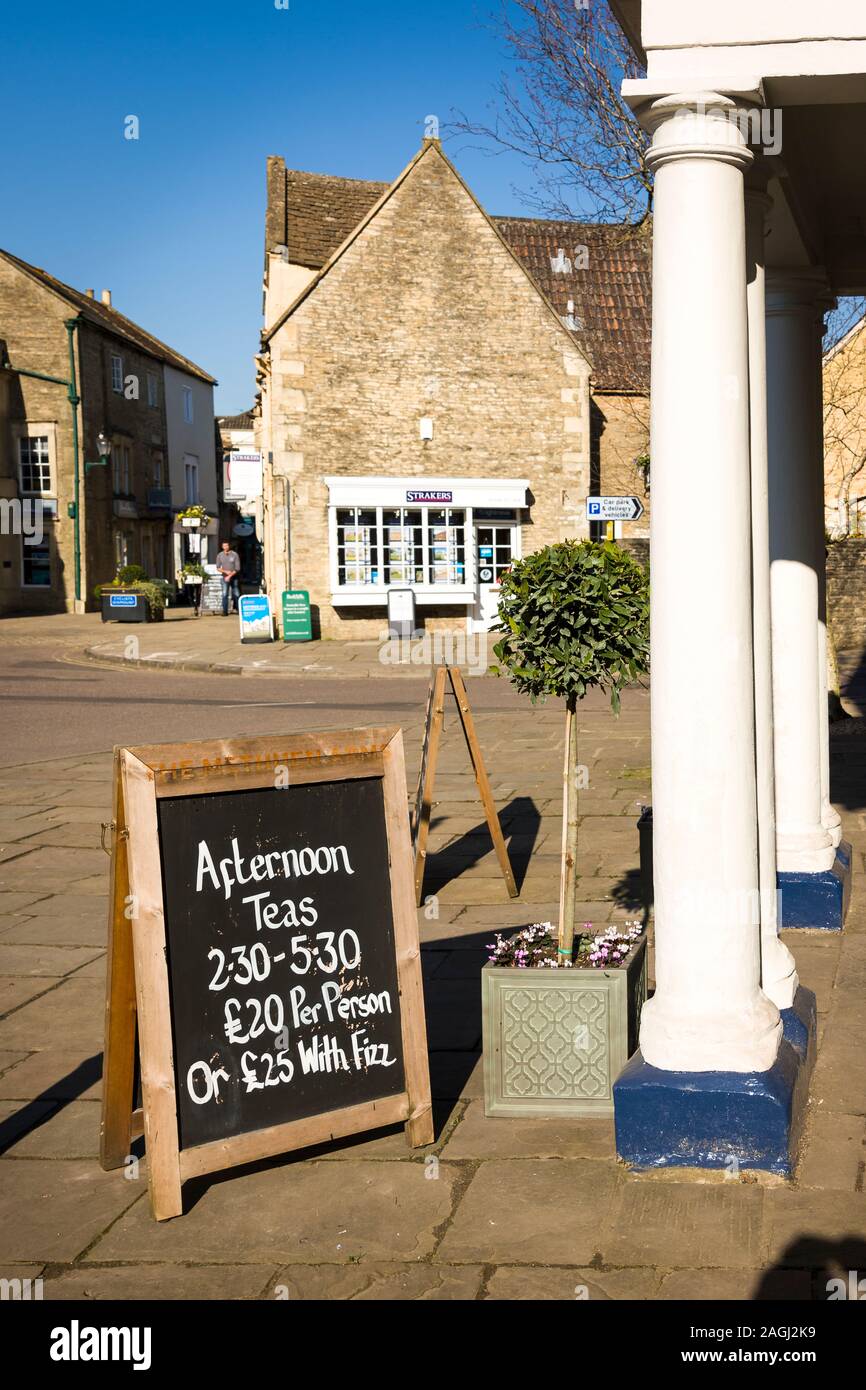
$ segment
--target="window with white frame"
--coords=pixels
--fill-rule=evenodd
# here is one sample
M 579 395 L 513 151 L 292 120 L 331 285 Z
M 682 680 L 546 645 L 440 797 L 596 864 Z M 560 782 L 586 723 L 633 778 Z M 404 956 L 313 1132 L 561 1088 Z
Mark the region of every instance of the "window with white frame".
M 112 353 L 111 356 L 111 385 L 113 393 L 122 394 L 124 386 L 123 371 L 123 360 L 121 355 Z
M 429 540 L 428 583 L 435 586 L 462 586 L 466 581 L 465 547 L 466 541 L 466 515 L 464 509 L 444 508 L 430 508 L 427 512 L 427 528 Z
M 377 585 L 379 581 L 378 509 L 346 508 L 337 511 L 337 543 L 338 583 L 342 587 Z
M 183 416 L 185 424 L 194 424 L 193 396 L 192 389 L 188 387 L 182 387 Z
M 337 584 L 339 588 L 418 586 L 444 589 L 465 587 L 467 583 L 466 552 L 467 513 L 464 508 L 419 506 L 415 507 L 341 507 L 336 509 Z
M 185 490 L 186 491 L 185 504 L 190 506 L 199 504 L 198 457 L 190 455 L 184 455 L 184 464 Z
M 147 402 L 149 407 L 153 408 L 157 408 L 159 404 L 158 383 L 158 379 L 156 373 L 148 371 L 147 376 Z
M 22 493 L 31 496 L 43 496 L 52 494 L 52 479 L 49 435 L 29 435 L 19 437 L 19 471 L 20 489 Z

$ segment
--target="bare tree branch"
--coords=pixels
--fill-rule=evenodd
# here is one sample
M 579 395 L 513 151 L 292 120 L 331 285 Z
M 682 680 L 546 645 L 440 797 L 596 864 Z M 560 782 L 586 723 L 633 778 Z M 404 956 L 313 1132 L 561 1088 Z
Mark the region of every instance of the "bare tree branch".
M 571 0 L 500 0 L 498 26 L 517 62 L 513 76 L 500 79 L 489 125 L 469 118 L 461 111 L 448 131 L 482 138 L 488 152 L 511 152 L 521 157 L 531 172 L 531 184 L 518 194 L 539 216 L 636 225 L 644 222 L 651 209 L 652 180 L 644 161 L 647 137 L 619 95 L 622 79 L 644 74 L 606 0 L 590 0 L 586 9 Z

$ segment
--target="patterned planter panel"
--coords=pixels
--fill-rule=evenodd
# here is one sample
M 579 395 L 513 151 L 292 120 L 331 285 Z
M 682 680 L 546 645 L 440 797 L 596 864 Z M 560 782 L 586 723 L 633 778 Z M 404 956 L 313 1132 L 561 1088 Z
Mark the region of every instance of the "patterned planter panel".
M 518 970 L 487 965 L 482 973 L 485 1110 L 491 1116 L 613 1114 L 612 1086 L 636 1045 L 639 1013 L 646 996 L 646 943 L 642 940 L 625 970 Z

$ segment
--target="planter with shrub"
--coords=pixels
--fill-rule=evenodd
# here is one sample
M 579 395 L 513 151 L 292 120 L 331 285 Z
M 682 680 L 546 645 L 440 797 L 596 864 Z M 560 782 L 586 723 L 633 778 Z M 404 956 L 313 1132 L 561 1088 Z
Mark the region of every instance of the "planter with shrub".
M 498 632 L 503 635 L 494 649 L 502 673 L 535 702 L 555 696 L 565 702 L 565 750 L 559 923 L 530 926 L 509 940 L 497 936 L 490 961 L 482 971 L 485 1109 L 489 1115 L 612 1114 L 612 1085 L 637 1045 L 639 1015 L 646 996 L 646 942 L 641 925 L 631 922 L 598 935 L 588 923 L 575 932 L 579 808 L 578 703 L 590 688 L 608 691 L 615 716 L 619 713 L 622 689 L 647 673 L 649 645 L 649 587 L 646 572 L 616 544 L 568 541 L 547 547 L 518 562 L 501 579 Z
M 134 565 L 121 567 L 113 582 L 96 586 L 93 594 L 100 603 L 103 622 L 112 621 L 136 623 L 162 621 L 168 600 L 168 586 L 165 581 L 148 579 L 142 567 Z

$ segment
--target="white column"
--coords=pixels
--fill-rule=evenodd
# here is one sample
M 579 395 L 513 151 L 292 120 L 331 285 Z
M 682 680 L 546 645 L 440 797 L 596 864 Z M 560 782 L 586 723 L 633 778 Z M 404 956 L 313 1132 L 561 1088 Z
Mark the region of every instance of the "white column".
M 642 1011 L 641 1048 L 645 1061 L 660 1069 L 683 1071 L 765 1071 L 775 1062 L 781 1030 L 778 1009 L 761 991 L 751 574 L 750 435 L 743 172 L 753 160 L 737 127 L 725 115 L 735 103 L 713 94 L 678 95 L 654 102 L 648 118 L 655 131 L 648 161 L 656 176 L 653 265 L 652 419 L 653 505 L 651 548 L 652 596 L 652 735 L 657 992 Z M 685 538 L 686 519 L 701 523 L 702 553 Z
M 748 313 L 751 482 L 753 619 L 755 692 L 755 733 L 762 970 L 762 989 L 779 1009 L 791 1008 L 799 982 L 793 956 L 778 934 L 776 839 L 773 732 L 767 431 L 765 261 L 765 217 L 773 203 L 764 190 L 766 178 L 758 173 L 755 187 L 746 186 L 747 303 Z
M 818 297 L 826 291 L 821 271 L 769 271 L 767 278 L 767 377 L 773 691 L 777 842 L 777 860 L 779 871 L 821 872 L 832 867 L 836 852 L 822 817 L 822 729 L 818 625 L 820 580 L 824 565 L 823 508 L 817 513 L 816 412 L 818 408 L 816 384 L 816 321 Z

